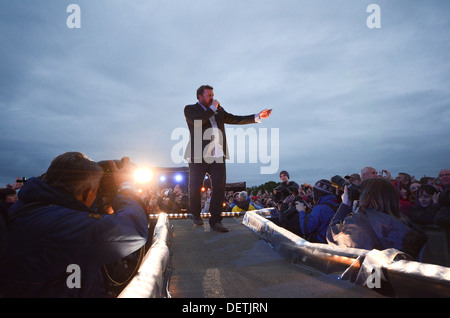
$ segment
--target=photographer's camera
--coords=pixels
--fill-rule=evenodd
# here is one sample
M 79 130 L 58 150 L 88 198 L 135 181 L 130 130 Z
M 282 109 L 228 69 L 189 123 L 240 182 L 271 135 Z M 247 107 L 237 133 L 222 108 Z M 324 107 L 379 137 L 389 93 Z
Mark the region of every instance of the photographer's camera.
M 337 175 L 333 177 L 332 176 L 331 181 L 332 185 L 336 187 L 340 190 L 344 191 L 345 186 L 347 186 L 347 191 L 350 202 L 352 202 L 356 200 L 359 200 L 360 194 L 360 189 L 359 185 L 353 183 L 353 184 L 349 182 L 345 179 L 342 177 L 338 175 Z

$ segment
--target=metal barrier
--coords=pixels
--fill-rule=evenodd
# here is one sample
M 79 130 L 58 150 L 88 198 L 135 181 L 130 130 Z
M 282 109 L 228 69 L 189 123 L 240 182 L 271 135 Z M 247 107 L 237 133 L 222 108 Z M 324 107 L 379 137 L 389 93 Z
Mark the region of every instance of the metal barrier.
M 393 249 L 381 251 L 337 247 L 325 244 L 311 243 L 283 228 L 278 226 L 269 220 L 253 211 L 249 211 L 244 215 L 243 224 L 252 230 L 262 239 L 268 242 L 280 254 L 294 263 L 309 267 L 329 275 L 333 275 L 340 279 L 346 279 L 356 284 L 369 287 L 383 294 L 398 297 L 450 297 L 450 268 L 437 265 L 421 263 L 409 260 L 408 256 L 400 251 Z M 382 284 L 376 284 L 378 278 Z
M 172 234 L 169 219 L 166 213 L 159 213 L 158 220 L 154 230 L 152 244 L 145 257 L 136 275 L 119 295 L 118 298 L 166 298 L 171 296 L 167 290 L 168 281 L 170 274 L 170 268 L 169 264 L 170 256 L 169 246 Z
M 192 218 L 192 214 L 188 213 L 171 213 L 161 212 L 166 214 L 168 219 L 187 219 Z M 221 215 L 223 217 L 239 217 L 245 215 L 246 211 L 242 211 L 244 212 L 222 212 Z M 265 216 L 270 216 L 274 208 L 264 208 L 266 209 L 255 210 L 255 213 Z M 204 212 L 200 214 L 201 218 L 208 218 L 212 215 L 208 212 Z M 159 218 L 159 213 L 157 214 L 149 214 L 148 216 L 150 220 Z
M 336 278 L 348 280 L 358 285 L 369 287 L 385 295 L 386 288 L 381 288 L 375 280 L 379 278 L 392 294 L 387 296 L 404 297 L 450 297 L 450 268 L 443 266 L 416 262 L 407 259 L 405 253 L 392 249 L 382 251 L 345 248 L 337 247 L 325 244 L 311 243 L 270 221 L 266 216 L 270 215 L 270 211 L 246 211 L 243 220 L 243 224 L 272 246 L 278 253 L 294 263 L 311 268 Z M 160 213 L 155 228 L 152 243 L 136 275 L 124 290 L 119 294 L 118 298 L 168 298 L 170 294 L 167 289 L 170 272 L 170 253 L 169 248 L 172 232 L 169 218 L 176 218 L 166 213 Z

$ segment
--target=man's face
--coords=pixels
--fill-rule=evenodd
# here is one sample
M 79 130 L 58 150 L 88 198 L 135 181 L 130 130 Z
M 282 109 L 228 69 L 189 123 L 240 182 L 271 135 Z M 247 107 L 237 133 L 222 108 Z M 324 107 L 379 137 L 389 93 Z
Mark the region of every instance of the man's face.
M 378 173 L 377 170 L 373 168 L 369 168 L 364 174 L 364 175 L 361 176 L 363 180 L 371 178 L 376 178 L 378 177 Z
M 439 179 L 441 184 L 445 186 L 450 186 L 450 170 L 446 169 L 444 169 L 439 172 Z
M 282 182 L 287 182 L 289 180 L 287 176 L 284 174 L 280 174 L 280 178 Z
M 214 101 L 214 95 L 213 90 L 209 89 L 205 89 L 202 95 L 198 95 L 198 99 L 201 104 L 206 107 L 210 107 L 212 104 L 213 99 Z

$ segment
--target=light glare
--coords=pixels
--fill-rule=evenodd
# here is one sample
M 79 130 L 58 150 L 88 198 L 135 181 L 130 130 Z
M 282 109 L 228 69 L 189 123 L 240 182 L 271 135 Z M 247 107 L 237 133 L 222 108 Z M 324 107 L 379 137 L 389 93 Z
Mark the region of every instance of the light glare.
M 134 175 L 136 184 L 137 183 L 146 183 L 152 180 L 153 174 L 149 169 L 139 169 L 137 170 L 136 170 Z

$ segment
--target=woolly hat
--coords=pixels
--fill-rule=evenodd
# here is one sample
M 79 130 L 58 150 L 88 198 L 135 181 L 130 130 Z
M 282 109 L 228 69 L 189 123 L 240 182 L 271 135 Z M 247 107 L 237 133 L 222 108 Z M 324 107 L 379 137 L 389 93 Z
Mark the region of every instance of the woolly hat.
M 334 194 L 334 188 L 331 183 L 331 182 L 325 179 L 320 179 L 322 180 L 317 181 L 313 187 L 313 193 L 315 202 L 316 200 L 317 202 L 319 198 L 327 195 Z
M 281 174 L 285 174 L 288 178 L 289 180 L 290 177 L 288 172 L 284 170 L 280 172 L 279 176 L 281 176 Z

